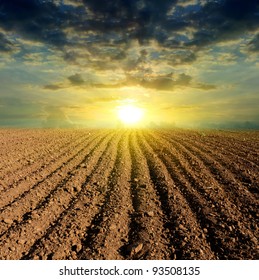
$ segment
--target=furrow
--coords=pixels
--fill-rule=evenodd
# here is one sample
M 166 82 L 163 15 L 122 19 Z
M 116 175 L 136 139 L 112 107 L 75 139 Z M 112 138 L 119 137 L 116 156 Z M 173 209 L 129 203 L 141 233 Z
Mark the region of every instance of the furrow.
M 210 246 L 205 237 L 202 226 L 199 222 L 197 215 L 193 212 L 184 196 L 179 190 L 176 183 L 173 180 L 168 170 L 165 165 L 152 148 L 145 138 L 145 135 L 142 134 L 140 145 L 143 151 L 146 156 L 152 180 L 160 200 L 162 209 L 166 219 L 164 227 L 170 241 L 171 259 L 216 259 Z
M 0 259 L 47 260 L 109 260 L 194 259 L 235 259 L 250 260 L 259 258 L 259 199 L 259 182 L 257 176 L 259 164 L 259 133 L 255 131 L 244 132 L 234 131 L 166 129 L 131 129 L 118 130 L 50 129 L 0 129 Z
M 128 148 L 128 132 L 120 132 L 120 137 L 121 139 L 116 146 L 116 151 L 114 151 L 114 155 L 116 155 L 115 163 L 106 183 L 108 190 L 105 196 L 104 201 L 99 212 L 95 216 L 83 242 L 83 247 L 78 254 L 78 259 L 123 259 L 121 253 L 121 249 L 127 242 L 127 237 L 129 229 L 129 211 L 132 211 L 130 192 L 130 174 L 131 166 Z
M 214 131 L 210 131 L 206 132 L 198 133 L 194 131 L 181 131 L 173 134 L 176 138 L 177 136 L 180 141 L 186 142 L 190 141 L 191 143 L 196 142 L 209 146 L 209 151 L 211 148 L 213 152 L 217 147 L 217 152 L 222 153 L 227 153 L 231 152 L 233 154 L 250 161 L 250 162 L 258 167 L 259 163 L 258 154 L 258 149 L 259 149 L 258 145 L 254 145 L 254 143 L 259 142 L 259 134 L 255 134 L 255 137 L 251 138 L 249 134 L 242 137 L 243 134 L 240 132 L 236 133 L 236 137 L 234 139 L 230 137 L 228 132 L 218 131 L 220 132 Z M 170 132 L 165 133 L 170 137 Z
M 243 223 L 243 217 L 236 209 L 235 205 L 230 205 L 226 198 L 218 196 L 216 189 L 212 189 L 204 183 L 203 173 L 198 174 L 191 171 L 190 165 L 173 146 L 168 147 L 164 140 L 159 140 L 157 136 L 149 134 L 150 143 L 155 152 L 159 155 L 169 171 L 173 179 L 178 185 L 189 204 L 192 209 L 200 219 L 200 223 L 207 233 L 207 240 L 211 245 L 211 247 L 219 259 L 238 258 L 250 259 L 256 257 L 258 241 L 254 236 L 253 232 L 247 228 L 247 225 Z M 246 250 L 249 248 L 254 248 L 254 251 Z M 162 150 L 157 148 L 163 146 Z
M 39 133 L 35 136 L 33 132 L 30 132 L 29 147 L 26 146 L 26 142 L 24 141 L 20 143 L 20 149 L 15 149 L 14 151 L 6 146 L 6 155 L 2 155 L 3 163 L 6 156 L 8 157 L 8 161 L 5 165 L 1 165 L 0 170 L 0 179 L 3 180 L 7 176 L 9 177 L 13 174 L 17 175 L 12 180 L 18 177 L 17 172 L 21 172 L 21 170 L 25 169 L 31 172 L 30 169 L 37 165 L 38 167 L 41 163 L 46 166 L 53 161 L 53 156 L 60 155 L 61 152 L 69 146 L 75 145 L 75 142 L 79 142 L 87 136 L 90 132 L 86 131 L 78 133 L 79 132 L 66 131 L 61 135 L 55 130 L 43 133 Z M 10 185 L 13 182 L 9 182 Z M 10 150 L 12 151 L 10 154 Z
M 134 209 L 131 220 L 129 236 L 129 242 L 126 258 L 133 259 L 170 259 L 170 253 L 168 249 L 168 240 L 163 231 L 164 221 L 165 217 L 161 208 L 161 203 L 157 195 L 149 173 L 147 162 L 138 144 L 136 137 L 136 132 L 134 131 L 130 136 L 130 144 L 129 148 L 130 152 L 132 165 L 131 184 L 132 205 Z
M 192 148 L 196 148 L 202 151 L 207 155 L 212 155 L 225 169 L 230 169 L 234 176 L 237 176 L 238 180 L 245 184 L 251 184 L 256 183 L 256 175 L 258 172 L 258 165 L 253 162 L 248 160 L 247 153 L 242 157 L 237 154 L 238 148 L 235 153 L 229 151 L 225 146 L 224 138 L 221 139 L 221 141 L 218 141 L 216 146 L 210 143 L 203 138 L 199 137 L 198 140 L 191 133 L 189 138 L 183 141 L 176 135 L 173 138 L 178 141 L 191 147 Z M 167 133 L 166 137 L 172 139 Z M 254 153 L 258 155 L 259 151 L 258 152 L 254 151 Z M 214 148 L 217 147 L 217 149 Z
M 1 252 L 1 258 L 18 259 L 22 256 L 22 253 L 28 251 L 35 241 L 45 234 L 46 231 L 59 217 L 65 209 L 69 209 L 70 205 L 74 203 L 76 197 L 81 191 L 81 187 L 87 176 L 92 173 L 105 148 L 111 136 L 105 138 L 101 143 L 99 142 L 91 152 L 80 162 L 72 175 L 64 181 L 57 185 L 55 189 L 44 199 L 39 202 L 34 209 L 24 214 L 22 221 L 12 226 L 5 234 L 1 236 L 0 244 Z M 26 239 L 25 244 L 16 244 L 17 241 Z M 87 168 L 80 169 L 81 164 L 87 164 Z
M 1 208 L 0 209 L 0 213 L 2 213 L 9 208 L 15 203 L 22 199 L 26 199 L 27 195 L 34 191 L 36 197 L 40 197 L 42 192 L 49 189 L 53 186 L 53 182 L 58 182 L 72 170 L 76 166 L 77 162 L 80 162 L 83 157 L 85 152 L 89 149 L 89 144 L 91 148 L 91 146 L 98 137 L 101 138 L 101 135 L 95 135 L 83 146 L 77 148 L 79 149 L 72 151 L 65 157 L 51 166 L 45 169 L 46 175 L 39 179 L 36 177 L 14 186 L 7 191 L 1 200 L 0 204 Z
M 180 142 L 171 138 L 165 140 L 177 149 L 190 164 L 190 168 L 193 173 L 197 173 L 197 169 L 202 171 L 203 181 L 205 181 L 207 185 L 210 185 L 211 192 L 216 190 L 218 198 L 222 198 L 222 200 L 227 200 L 235 206 L 246 218 L 246 224 L 250 225 L 250 229 L 252 230 L 256 229 L 256 223 L 257 216 L 258 203 L 252 194 L 246 190 L 240 183 L 234 174 L 227 169 L 227 166 L 223 166 L 217 161 L 217 157 L 210 156 L 198 149 L 190 143 L 186 144 L 186 142 Z M 252 214 L 254 219 L 250 219 Z M 230 162 L 228 166 L 231 166 Z
M 40 160 L 31 164 L 27 165 L 19 170 L 12 170 L 11 172 L 7 172 L 2 178 L 1 180 L 6 186 L 1 195 L 8 199 L 12 193 L 15 188 L 15 194 L 18 195 L 19 193 L 18 191 L 20 186 L 22 186 L 21 191 L 32 184 L 37 183 L 38 180 L 43 180 L 57 168 L 57 166 L 62 166 L 64 160 L 66 160 L 67 156 L 71 154 L 71 151 L 75 152 L 75 155 L 78 150 L 80 151 L 85 145 L 85 142 L 91 137 L 89 135 L 82 140 L 77 143 L 67 147 L 64 151 L 60 150 L 57 150 L 57 154 L 51 155 L 48 154 Z M 4 200 L 1 202 L 4 203 Z M 2 207 L 1 203 L 0 207 Z
M 207 164 L 211 167 L 211 163 L 217 165 L 221 165 L 216 169 L 222 170 L 221 174 L 225 175 L 231 179 L 233 178 L 240 186 L 240 193 L 239 190 L 237 194 L 243 194 L 247 196 L 251 195 L 258 200 L 259 198 L 259 183 L 257 175 L 259 171 L 259 166 L 251 162 L 245 162 L 245 160 L 237 155 L 231 154 L 220 149 L 216 151 L 209 146 L 205 146 L 198 143 L 193 143 L 192 148 L 194 148 L 199 154 L 206 155 Z
M 92 227 L 92 221 L 99 211 L 100 206 L 104 204 L 104 198 L 107 192 L 107 181 L 114 164 L 115 158 L 114 150 L 118 141 L 118 134 L 109 141 L 105 150 L 101 157 L 99 159 L 92 173 L 87 176 L 81 187 L 81 191 L 68 209 L 62 213 L 53 226 L 48 229 L 44 236 L 37 240 L 31 247 L 28 253 L 24 255 L 23 259 L 77 259 L 77 253 L 82 247 L 82 241 L 88 229 Z

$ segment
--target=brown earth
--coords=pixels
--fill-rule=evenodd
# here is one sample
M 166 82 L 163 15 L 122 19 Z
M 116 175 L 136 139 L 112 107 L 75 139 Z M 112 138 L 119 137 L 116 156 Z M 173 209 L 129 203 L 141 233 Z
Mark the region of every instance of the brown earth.
M 187 259 L 259 259 L 259 254 L 259 184 L 259 132 L 167 130 L 48 130 L 35 130 L 1 129 L 0 137 L 0 259 Z

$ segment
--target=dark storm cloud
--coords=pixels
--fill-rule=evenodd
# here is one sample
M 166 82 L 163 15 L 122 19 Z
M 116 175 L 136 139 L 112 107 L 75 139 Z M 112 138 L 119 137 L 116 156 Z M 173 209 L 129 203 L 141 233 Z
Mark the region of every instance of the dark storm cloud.
M 241 0 L 227 0 L 223 2 L 223 5 L 221 9 L 223 14 L 224 15 L 228 18 L 235 20 L 237 20 L 252 19 L 255 13 L 258 6 L 258 1 L 256 0 L 245 0 L 247 1 Z
M 94 13 L 95 19 L 98 23 L 99 28 L 105 30 L 125 30 L 130 29 L 131 31 L 130 37 L 137 38 L 142 41 L 148 38 L 152 38 L 152 34 L 155 30 L 155 26 L 160 24 L 161 21 L 163 21 L 167 12 L 172 5 L 178 1 L 174 0 L 165 0 L 161 1 L 157 0 L 145 0 L 141 1 L 137 0 L 117 0 L 113 1 L 91 0 L 84 0 L 85 5 Z
M 24 38 L 43 42 L 56 47 L 72 46 L 95 43 L 96 44 L 112 42 L 114 44 L 124 44 L 133 39 L 137 39 L 142 45 L 154 39 L 163 46 L 168 47 L 191 46 L 202 47 L 215 41 L 226 40 L 248 30 L 252 30 L 259 26 L 258 7 L 258 0 L 235 0 L 209 1 L 203 6 L 196 5 L 196 9 L 190 10 L 186 7 L 180 6 L 181 3 L 187 5 L 188 1 L 164 0 L 116 0 L 112 1 L 94 0 L 70 1 L 78 5 L 61 4 L 64 1 L 20 0 L 2 0 L 0 6 L 0 25 L 6 30 L 15 31 Z M 184 39 L 174 34 L 178 31 L 183 31 L 190 26 L 196 29 L 193 39 Z M 64 58 L 68 60 L 73 60 L 75 55 L 65 53 Z M 68 39 L 68 31 L 78 35 L 71 40 Z M 91 36 L 79 37 L 89 31 L 93 32 Z M 125 58 L 122 51 L 116 58 L 120 59 Z
M 259 0 L 222 0 L 208 1 L 152 0 L 115 0 L 111 1 L 95 0 L 54 1 L 48 0 L 1 0 L 0 5 L 0 26 L 4 32 L 10 32 L 20 38 L 44 43 L 47 48 L 55 48 L 62 51 L 61 56 L 68 63 L 95 68 L 110 69 L 109 61 L 120 61 L 129 60 L 127 56 L 131 41 L 136 40 L 142 45 L 147 45 L 152 41 L 156 41 L 160 47 L 171 51 L 178 50 L 183 52 L 174 53 L 169 57 L 164 59 L 170 66 L 193 63 L 197 58 L 197 51 L 208 45 L 237 38 L 259 28 Z M 13 47 L 11 42 L 0 33 L 0 52 L 10 52 Z M 137 67 L 142 63 L 143 56 L 138 60 L 133 61 L 119 65 L 127 72 L 127 67 Z M 257 38 L 250 43 L 250 51 L 258 51 Z M 71 78 L 70 83 L 79 85 L 83 84 L 83 80 Z M 87 51 L 82 57 L 81 49 Z M 109 50 L 104 49 L 109 46 Z
M 249 0 L 245 1 L 241 0 L 226 0 L 224 1 L 208 1 L 206 5 L 196 13 L 192 13 L 185 17 L 191 22 L 193 27 L 197 30 L 194 34 L 194 38 L 185 44 L 188 46 L 202 47 L 214 42 L 227 41 L 242 35 L 246 35 L 246 32 L 255 30 L 259 25 L 259 0 Z
M 125 42 L 125 36 L 126 40 L 136 38 L 142 42 L 151 39 L 157 35 L 159 41 L 163 32 L 161 28 L 153 28 L 161 26 L 160 21 L 164 18 L 166 13 L 169 8 L 175 1 L 170 1 L 166 0 L 162 1 L 141 1 L 127 0 L 108 1 L 96 0 L 84 1 L 85 7 L 77 7 L 62 5 L 58 6 L 52 1 L 22 0 L 16 0 L 10 1 L 2 0 L 0 8 L 0 24 L 7 30 L 15 30 L 23 36 L 29 39 L 43 42 L 60 47 L 70 43 L 77 44 L 77 42 L 68 42 L 64 28 L 69 27 L 78 32 L 93 31 L 103 34 L 114 31 L 121 35 L 116 42 Z M 105 35 L 99 40 L 110 40 Z M 91 13 L 86 12 L 86 7 Z
M 5 30 L 18 32 L 18 34 L 27 39 L 44 42 L 52 45 L 61 47 L 63 45 L 67 43 L 66 36 L 62 29 L 65 25 L 68 20 L 68 14 L 61 11 L 57 5 L 55 5 L 53 1 L 27 0 L 14 0 L 10 1 L 6 0 L 2 0 L 0 3 L 0 24 Z

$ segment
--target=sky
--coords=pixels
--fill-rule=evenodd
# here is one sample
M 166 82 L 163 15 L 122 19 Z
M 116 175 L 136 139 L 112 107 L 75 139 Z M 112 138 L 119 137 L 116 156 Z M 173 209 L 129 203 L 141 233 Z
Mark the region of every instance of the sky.
M 127 105 L 136 106 L 144 112 L 141 126 L 146 127 L 233 128 L 259 129 L 259 0 L 85 0 L 0 0 L 0 127 L 116 127 L 121 126 L 117 111 Z

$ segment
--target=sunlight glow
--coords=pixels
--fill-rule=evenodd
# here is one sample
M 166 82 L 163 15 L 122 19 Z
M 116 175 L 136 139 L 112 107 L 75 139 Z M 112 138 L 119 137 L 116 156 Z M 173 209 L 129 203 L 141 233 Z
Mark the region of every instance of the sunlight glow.
M 142 109 L 136 106 L 132 105 L 123 105 L 118 108 L 118 116 L 119 118 L 124 124 L 129 125 L 133 125 L 141 121 L 142 118 L 144 113 Z

